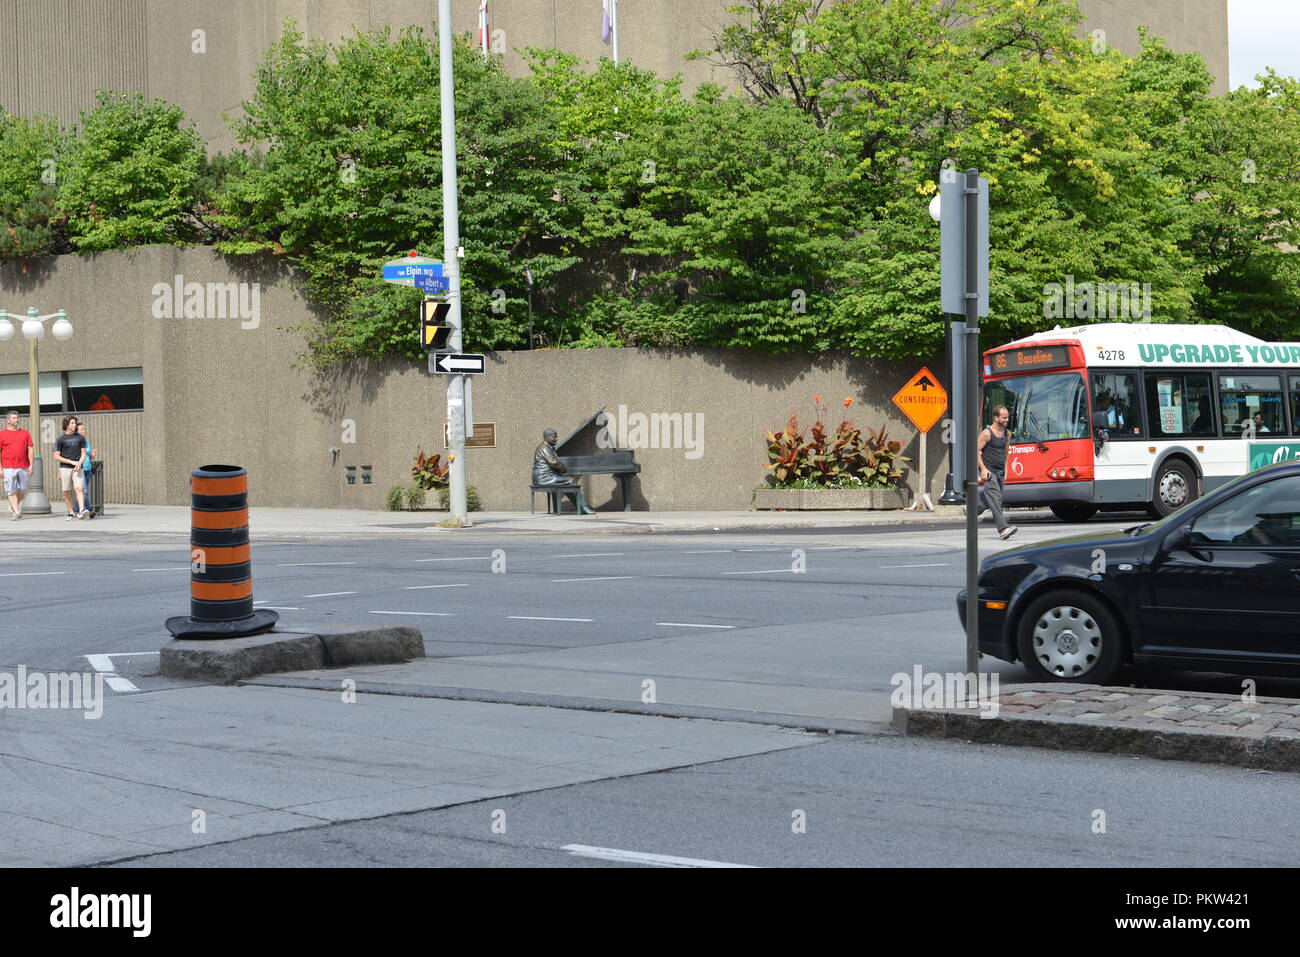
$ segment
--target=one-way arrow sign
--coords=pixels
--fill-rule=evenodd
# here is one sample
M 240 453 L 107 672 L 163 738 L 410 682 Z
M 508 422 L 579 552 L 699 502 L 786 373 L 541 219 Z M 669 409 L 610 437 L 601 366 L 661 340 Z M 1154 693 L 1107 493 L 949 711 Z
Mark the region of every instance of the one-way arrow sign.
M 432 353 L 429 357 L 429 363 L 428 370 L 430 374 L 459 374 L 476 375 L 485 373 L 485 355 L 478 354 Z

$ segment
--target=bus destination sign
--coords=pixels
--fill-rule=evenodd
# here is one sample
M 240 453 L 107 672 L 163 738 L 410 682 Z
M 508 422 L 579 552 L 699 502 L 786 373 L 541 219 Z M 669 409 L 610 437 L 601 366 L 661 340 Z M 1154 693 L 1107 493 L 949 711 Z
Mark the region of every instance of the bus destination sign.
M 1072 364 L 1068 346 L 1058 345 L 1012 349 L 993 354 L 985 374 L 992 375 L 1000 375 L 1026 371 L 1035 371 L 1049 369 L 1067 368 Z

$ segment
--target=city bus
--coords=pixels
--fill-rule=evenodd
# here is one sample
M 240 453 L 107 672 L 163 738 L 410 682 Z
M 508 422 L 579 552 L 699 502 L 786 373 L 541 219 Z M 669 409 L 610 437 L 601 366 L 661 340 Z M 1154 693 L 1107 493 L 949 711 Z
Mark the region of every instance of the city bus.
M 1103 323 L 1039 333 L 984 352 L 984 423 L 988 424 L 997 405 L 1008 407 L 1012 433 L 1007 452 L 1004 504 L 1018 506 L 1049 506 L 1061 520 L 1081 523 L 1102 510 L 1144 509 L 1159 518 L 1236 477 L 1273 462 L 1300 457 L 1300 343 L 1267 343 L 1224 326 L 1139 323 Z

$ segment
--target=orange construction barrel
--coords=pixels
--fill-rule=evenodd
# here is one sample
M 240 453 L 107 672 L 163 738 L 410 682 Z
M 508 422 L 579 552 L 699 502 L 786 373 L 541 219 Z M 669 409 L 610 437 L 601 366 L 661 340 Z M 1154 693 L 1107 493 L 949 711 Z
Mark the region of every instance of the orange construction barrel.
M 176 638 L 223 638 L 247 636 L 268 630 L 278 621 L 278 613 L 268 609 L 254 609 L 250 554 L 247 499 L 248 483 L 246 470 L 238 466 L 208 465 L 193 470 L 191 474 L 192 522 L 191 537 L 191 614 L 167 619 L 166 628 Z

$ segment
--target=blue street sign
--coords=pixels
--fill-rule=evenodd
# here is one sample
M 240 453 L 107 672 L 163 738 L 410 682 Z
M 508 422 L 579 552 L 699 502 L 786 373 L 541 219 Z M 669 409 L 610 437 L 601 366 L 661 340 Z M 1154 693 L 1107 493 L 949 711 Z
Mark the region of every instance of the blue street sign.
M 447 293 L 450 287 L 450 282 L 448 278 L 440 276 L 416 275 L 413 281 L 414 287 L 427 294 L 433 295 Z
M 383 266 L 382 277 L 384 281 L 405 285 L 416 285 L 415 280 L 421 277 L 432 278 L 444 278 L 443 264 L 439 262 L 420 262 L 413 260 L 388 263 Z

